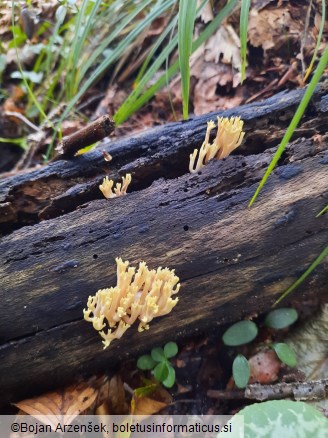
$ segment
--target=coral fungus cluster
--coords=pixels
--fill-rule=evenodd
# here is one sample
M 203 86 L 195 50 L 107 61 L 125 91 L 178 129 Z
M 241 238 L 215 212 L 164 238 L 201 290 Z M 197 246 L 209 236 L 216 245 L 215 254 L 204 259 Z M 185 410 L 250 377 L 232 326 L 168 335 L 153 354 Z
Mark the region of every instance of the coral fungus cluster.
M 103 180 L 103 184 L 99 185 L 99 188 L 107 199 L 116 197 L 126 195 L 126 191 L 132 179 L 130 174 L 126 174 L 126 176 L 122 178 L 122 185 L 121 183 L 117 183 L 113 189 L 114 182 L 113 180 L 109 180 L 107 175 Z
M 214 158 L 218 159 L 222 159 L 226 157 L 235 149 L 240 145 L 246 133 L 242 131 L 244 122 L 238 117 L 234 117 L 228 118 L 218 117 L 217 135 L 212 144 L 208 142 L 211 130 L 215 128 L 215 123 L 209 120 L 204 142 L 199 150 L 196 148 L 190 156 L 189 171 L 192 173 L 196 173 L 210 160 Z M 196 167 L 195 164 L 197 154 L 198 156 Z
M 121 258 L 116 258 L 117 268 L 117 286 L 100 290 L 93 296 L 89 296 L 87 304 L 87 309 L 83 310 L 85 320 L 93 323 L 94 329 L 98 331 L 103 339 L 104 348 L 107 348 L 114 339 L 119 339 L 124 333 L 137 319 L 140 321 L 138 331 L 142 331 L 149 328 L 149 322 L 155 317 L 162 316 L 168 314 L 177 303 L 179 298 L 172 299 L 172 295 L 177 294 L 180 288 L 179 279 L 171 269 L 159 267 L 157 270 L 149 270 L 145 262 L 141 262 L 137 270 L 135 267 L 129 267 L 129 261 L 123 262 Z M 107 334 L 103 329 L 108 327 Z

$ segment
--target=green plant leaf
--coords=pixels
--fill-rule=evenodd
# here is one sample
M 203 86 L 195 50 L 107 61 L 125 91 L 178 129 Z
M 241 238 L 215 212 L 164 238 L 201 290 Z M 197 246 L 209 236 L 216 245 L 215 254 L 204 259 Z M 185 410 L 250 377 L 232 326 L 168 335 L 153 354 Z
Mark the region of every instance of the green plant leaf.
M 159 347 L 158 347 L 151 350 L 151 356 L 153 360 L 157 362 L 161 362 L 166 360 L 163 348 Z
M 232 368 L 233 376 L 236 386 L 241 389 L 246 387 L 248 383 L 250 375 L 250 369 L 248 361 L 243 355 L 239 354 L 238 354 L 234 360 Z
M 179 5 L 178 32 L 178 41 L 179 59 L 181 78 L 181 88 L 183 104 L 183 118 L 188 119 L 189 111 L 188 113 L 189 100 L 190 78 L 190 71 L 189 60 L 192 49 L 193 32 L 196 14 L 197 2 L 196 0 L 180 0 Z
M 293 351 L 287 344 L 283 343 L 276 343 L 272 345 L 272 346 L 278 357 L 283 363 L 291 367 L 295 367 L 297 365 L 297 361 L 295 353 Z
M 14 144 L 20 147 L 24 150 L 28 150 L 27 149 L 28 146 L 26 137 L 19 138 L 13 139 L 0 137 L 0 143 L 9 143 Z
M 327 44 L 325 50 L 320 59 L 319 63 L 311 80 L 297 109 L 276 152 L 267 169 L 249 204 L 249 207 L 254 203 L 256 199 L 267 180 L 269 176 L 274 169 L 292 136 L 302 117 L 305 110 L 324 71 L 328 63 L 328 46 Z
M 275 305 L 276 305 L 297 288 L 310 274 L 321 262 L 328 254 L 328 246 L 325 247 L 325 248 L 313 262 L 305 272 L 284 292 L 274 304 Z
M 168 364 L 167 368 L 168 372 L 167 378 L 162 381 L 163 385 L 168 388 L 171 388 L 175 383 L 176 376 L 175 374 L 175 370 L 172 366 Z
M 168 79 L 178 72 L 179 68 L 179 60 L 176 60 L 162 76 L 141 95 L 134 90 L 132 92 L 123 103 L 113 117 L 114 120 L 117 125 L 121 124 L 146 103 L 150 100 L 157 91 L 167 84 Z M 207 26 L 198 38 L 192 43 L 192 52 L 196 51 L 217 29 L 221 23 L 232 11 L 237 4 L 237 0 L 230 0 Z M 176 38 L 174 37 L 170 42 L 168 46 L 174 45 Z M 163 54 L 164 50 L 155 60 L 154 64 L 158 62 L 158 60 Z M 169 51 L 165 49 L 165 55 L 164 59 L 166 59 Z M 141 88 L 141 80 L 138 84 L 137 88 Z M 154 67 L 152 65 L 148 71 Z
M 157 362 L 153 360 L 153 358 L 149 355 L 144 355 L 140 357 L 139 356 L 137 363 L 137 367 L 142 370 L 149 370 L 153 369 Z
M 239 411 L 230 421 L 232 430 L 238 430 L 239 425 L 242 425 L 240 421 L 240 416 L 242 416 L 244 423 L 244 434 L 234 435 L 235 436 L 242 436 L 245 438 L 280 438 L 324 438 L 328 436 L 328 421 L 323 414 L 311 406 L 303 402 L 298 402 L 287 400 L 275 400 L 250 405 Z
M 157 381 L 162 382 L 168 378 L 169 371 L 169 367 L 167 362 L 159 362 L 155 367 L 153 371 L 153 374 Z
M 178 352 L 178 347 L 176 343 L 174 342 L 168 342 L 164 347 L 164 354 L 167 359 L 174 357 Z
M 298 314 L 296 310 L 292 308 L 279 308 L 269 312 L 265 319 L 264 324 L 268 327 L 275 329 L 282 329 L 287 327 L 293 324 L 298 318 Z
M 137 388 L 134 391 L 134 395 L 137 397 L 144 397 L 151 394 L 155 392 L 158 387 L 158 383 L 151 383 L 153 382 L 148 383 L 147 380 L 145 386 Z
M 241 321 L 235 324 L 228 328 L 224 334 L 223 333 L 222 339 L 225 345 L 230 346 L 237 346 L 249 343 L 257 336 L 258 329 L 255 323 L 251 321 L 245 320 L 247 321 Z
M 250 0 L 242 0 L 241 4 L 240 21 L 240 48 L 242 64 L 241 65 L 241 84 L 244 80 L 246 75 L 246 66 L 247 44 L 248 21 L 248 20 L 250 5 Z
M 315 49 L 310 63 L 309 67 L 308 67 L 304 77 L 304 82 L 306 81 L 308 77 L 312 70 L 321 42 L 324 29 L 326 13 L 326 8 L 325 1 L 327 0 L 322 0 L 321 3 L 322 7 L 321 16 L 321 21 Z
M 328 210 L 328 205 L 324 207 L 316 216 L 317 218 L 322 215 L 326 213 Z

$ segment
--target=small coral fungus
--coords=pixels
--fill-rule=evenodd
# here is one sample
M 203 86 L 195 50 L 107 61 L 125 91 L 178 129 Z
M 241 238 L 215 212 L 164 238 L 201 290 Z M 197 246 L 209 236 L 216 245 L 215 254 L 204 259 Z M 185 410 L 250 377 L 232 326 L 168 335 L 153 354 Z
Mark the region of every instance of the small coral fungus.
M 114 180 L 109 180 L 107 175 L 103 180 L 103 182 L 100 186 L 99 184 L 99 188 L 107 199 L 116 197 L 126 195 L 126 191 L 132 179 L 130 174 L 126 174 L 126 176 L 122 178 L 122 185 L 121 183 L 117 183 L 113 191 Z
M 149 328 L 149 322 L 155 317 L 162 316 L 168 314 L 177 303 L 179 298 L 172 299 L 171 296 L 177 294 L 180 288 L 179 279 L 171 269 L 159 267 L 157 270 L 149 270 L 145 262 L 141 262 L 137 270 L 135 267 L 129 267 L 129 261 L 123 262 L 121 258 L 116 258 L 117 268 L 117 286 L 100 290 L 93 296 L 89 296 L 87 304 L 87 309 L 83 310 L 85 320 L 93 323 L 94 329 L 98 331 L 103 339 L 104 348 L 107 348 L 114 339 L 119 339 L 124 333 L 137 319 L 140 321 L 138 331 L 142 331 Z M 107 333 L 102 329 L 107 328 Z
M 239 117 L 223 118 L 218 116 L 218 125 L 216 138 L 212 144 L 209 143 L 209 138 L 211 130 L 216 127 L 214 121 L 209 121 L 208 124 L 204 142 L 199 150 L 195 149 L 193 153 L 190 157 L 189 169 L 191 173 L 196 173 L 210 160 L 214 158 L 218 159 L 222 159 L 226 157 L 235 149 L 240 145 L 246 133 L 242 131 L 244 122 Z M 195 167 L 195 161 L 198 153 L 197 163 Z

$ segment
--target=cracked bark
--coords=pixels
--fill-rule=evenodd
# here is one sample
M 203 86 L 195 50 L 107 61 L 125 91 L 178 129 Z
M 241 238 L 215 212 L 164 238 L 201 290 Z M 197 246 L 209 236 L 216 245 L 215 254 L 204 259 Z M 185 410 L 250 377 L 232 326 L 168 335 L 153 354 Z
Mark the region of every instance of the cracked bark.
M 2 237 L 0 242 L 2 287 L 0 293 L 2 308 L 0 322 L 0 403 L 12 401 L 57 387 L 73 380 L 105 369 L 130 355 L 137 355 L 169 340 L 177 340 L 267 310 L 274 301 L 311 263 L 328 242 L 327 216 L 314 217 L 327 203 L 327 186 L 328 142 L 325 132 L 328 115 L 326 87 L 321 85 L 294 138 L 254 207 L 247 210 L 247 205 L 284 132 L 303 94 L 302 90 L 276 96 L 263 102 L 220 113 L 225 116 L 239 115 L 246 121 L 246 143 L 225 161 L 212 161 L 197 175 L 187 174 L 189 154 L 202 143 L 209 115 L 198 117 L 190 121 L 168 125 L 137 136 L 106 144 L 93 153 L 68 161 L 50 163 L 45 167 L 3 179 L 0 183 L 0 213 Z M 120 341 L 115 342 L 103 352 L 100 337 L 83 319 L 82 312 L 88 297 L 99 289 L 116 284 L 115 260 L 118 255 L 133 265 L 144 259 L 150 267 L 165 266 L 174 268 L 181 281 L 180 301 L 171 314 L 153 321 L 148 332 L 139 333 L 132 326 Z M 105 174 L 115 179 L 128 172 L 132 173 L 133 182 L 128 196 L 109 200 L 103 199 L 98 186 Z M 325 260 L 316 270 L 314 275 L 298 289 L 297 296 L 316 295 L 326 300 L 328 264 Z M 111 163 L 104 161 L 103 148 L 114 157 Z

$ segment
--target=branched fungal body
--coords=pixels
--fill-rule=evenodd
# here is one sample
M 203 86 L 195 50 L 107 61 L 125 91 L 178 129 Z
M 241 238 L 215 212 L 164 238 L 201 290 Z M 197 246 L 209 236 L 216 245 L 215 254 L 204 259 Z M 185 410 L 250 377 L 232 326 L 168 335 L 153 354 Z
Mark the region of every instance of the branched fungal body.
M 87 309 L 83 310 L 85 320 L 93 323 L 94 330 L 97 330 L 103 339 L 104 348 L 107 348 L 113 340 L 121 338 L 125 332 L 137 319 L 140 321 L 138 331 L 142 331 L 149 328 L 149 322 L 155 317 L 162 316 L 168 314 L 178 302 L 178 298 L 172 299 L 172 295 L 177 294 L 180 288 L 179 279 L 171 269 L 159 267 L 157 270 L 149 270 L 145 262 L 141 262 L 137 270 L 135 267 L 129 267 L 129 261 L 123 262 L 121 258 L 116 258 L 117 268 L 117 286 L 100 290 L 93 296 L 89 296 L 87 304 Z M 107 328 L 107 333 L 102 329 Z
M 103 180 L 103 184 L 99 185 L 99 188 L 105 197 L 107 199 L 125 195 L 128 187 L 131 182 L 132 179 L 131 174 L 126 174 L 125 177 L 122 177 L 122 184 L 117 182 L 113 190 L 114 181 L 113 180 L 109 180 L 107 175 Z
M 242 131 L 244 122 L 238 117 L 234 117 L 228 118 L 218 117 L 217 135 L 212 144 L 209 143 L 209 138 L 211 130 L 215 128 L 215 124 L 212 120 L 208 122 L 205 139 L 200 149 L 195 149 L 193 153 L 190 155 L 189 170 L 192 173 L 196 173 L 213 158 L 222 159 L 226 157 L 235 149 L 240 145 L 246 133 Z M 195 164 L 197 153 L 198 155 L 196 166 Z

